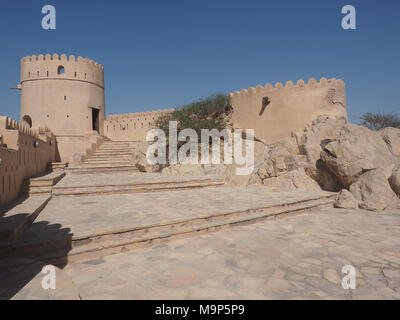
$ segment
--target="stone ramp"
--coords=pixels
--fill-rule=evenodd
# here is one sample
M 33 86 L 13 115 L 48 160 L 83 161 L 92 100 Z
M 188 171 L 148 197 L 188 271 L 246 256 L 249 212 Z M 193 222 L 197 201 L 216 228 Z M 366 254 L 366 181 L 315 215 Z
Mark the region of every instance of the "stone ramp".
M 147 173 L 116 172 L 112 173 L 102 173 L 86 175 L 69 175 L 65 178 L 53 188 L 53 197 L 68 196 L 99 195 L 111 194 L 134 193 L 157 192 L 210 187 L 223 185 L 224 181 L 222 177 L 215 175 L 194 176 L 190 175 L 177 177 L 162 175 L 158 173 Z
M 13 247 L 13 254 L 25 256 L 60 265 L 73 261 L 118 253 L 178 237 L 210 231 L 245 223 L 250 223 L 287 214 L 292 214 L 332 205 L 337 194 L 322 192 L 272 192 L 265 187 L 244 188 L 240 187 L 213 187 L 206 189 L 159 193 L 112 195 L 106 195 L 102 197 L 91 197 L 83 196 L 78 198 L 64 197 L 53 199 L 45 209 L 35 223 L 31 225 L 25 233 Z

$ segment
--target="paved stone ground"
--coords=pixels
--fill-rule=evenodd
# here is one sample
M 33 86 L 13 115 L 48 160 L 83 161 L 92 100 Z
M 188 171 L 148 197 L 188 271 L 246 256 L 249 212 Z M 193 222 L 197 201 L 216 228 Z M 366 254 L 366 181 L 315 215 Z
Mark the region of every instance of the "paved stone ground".
M 16 295 L 14 299 L 35 298 L 110 299 L 400 299 L 400 212 L 375 212 L 328 209 L 283 218 L 273 221 L 265 221 L 202 235 L 197 235 L 122 254 L 67 265 L 63 271 L 59 271 L 61 284 L 60 288 L 50 293 L 41 289 L 40 282 L 43 275 L 39 274 Z M 357 289 L 349 291 L 344 290 L 341 285 L 342 267 L 349 264 L 357 268 Z
M 79 175 L 81 174 L 69 174 L 56 185 L 57 188 L 68 187 L 96 186 L 107 185 L 125 185 L 134 183 L 137 184 L 166 183 L 171 182 L 177 182 L 195 180 L 203 180 L 221 178 L 220 176 L 214 175 L 208 175 L 168 176 L 157 173 L 143 173 L 121 172 L 116 172 L 112 173 L 102 173 Z
M 19 242 L 42 242 L 47 239 L 71 238 L 75 239 L 87 236 L 127 230 L 137 227 L 184 221 L 196 218 L 201 218 L 220 213 L 236 212 L 254 208 L 285 204 L 285 203 L 319 198 L 330 194 L 326 192 L 271 192 L 265 187 L 209 187 L 211 188 L 169 192 L 111 195 L 72 197 L 59 197 L 53 198 L 37 219 L 34 224 L 30 226 L 21 238 Z

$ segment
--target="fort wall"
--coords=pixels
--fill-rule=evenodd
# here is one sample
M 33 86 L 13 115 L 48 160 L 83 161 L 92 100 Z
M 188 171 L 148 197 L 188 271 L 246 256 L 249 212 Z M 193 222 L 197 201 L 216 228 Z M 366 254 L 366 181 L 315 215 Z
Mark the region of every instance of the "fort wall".
M 0 116 L 0 206 L 7 204 L 18 197 L 20 193 L 25 179 L 37 176 L 46 172 L 48 164 L 54 161 L 56 157 L 56 149 L 55 136 L 47 129 L 33 130 L 5 116 Z
M 292 81 L 288 81 L 285 86 L 279 82 L 274 86 L 270 84 L 262 86 L 253 87 L 232 93 L 229 96 L 233 108 L 232 121 L 235 128 L 248 129 L 254 129 L 257 137 L 264 139 L 268 143 L 273 143 L 285 137 L 290 137 L 292 132 L 301 131 L 305 128 L 307 124 L 314 120 L 321 114 L 344 116 L 347 120 L 346 95 L 346 89 L 343 81 L 336 79 L 329 79 L 323 78 L 318 81 L 312 78 L 306 84 L 303 80 L 299 80 L 295 85 Z
M 147 112 L 127 114 L 122 114 L 108 115 L 107 119 L 104 123 L 104 130 L 105 136 L 114 141 L 146 141 L 146 135 L 149 130 L 153 128 L 154 121 L 160 116 L 171 112 L 175 109 L 171 109 L 169 110 L 164 110 Z

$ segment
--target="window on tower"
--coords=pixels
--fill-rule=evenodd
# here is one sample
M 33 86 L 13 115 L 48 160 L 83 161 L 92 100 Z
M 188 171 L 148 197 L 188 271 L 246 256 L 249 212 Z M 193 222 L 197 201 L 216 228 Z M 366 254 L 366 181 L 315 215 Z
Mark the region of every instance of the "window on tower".
M 57 71 L 58 75 L 60 75 L 65 73 L 65 70 L 63 66 L 59 66 Z

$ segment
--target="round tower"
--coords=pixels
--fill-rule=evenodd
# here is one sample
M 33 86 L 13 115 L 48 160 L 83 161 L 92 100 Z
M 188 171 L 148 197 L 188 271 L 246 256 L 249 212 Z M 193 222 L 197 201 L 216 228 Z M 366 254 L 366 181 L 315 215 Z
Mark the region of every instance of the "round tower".
M 78 145 L 83 143 L 82 138 L 90 132 L 96 131 L 103 136 L 103 125 L 105 118 L 104 67 L 91 59 L 71 56 L 69 58 L 64 54 L 60 56 L 56 54 L 48 55 L 36 55 L 25 57 L 21 60 L 21 122 L 32 128 L 47 127 L 56 135 L 62 161 L 71 161 L 75 151 L 80 154 Z M 75 150 L 67 150 L 73 143 Z

